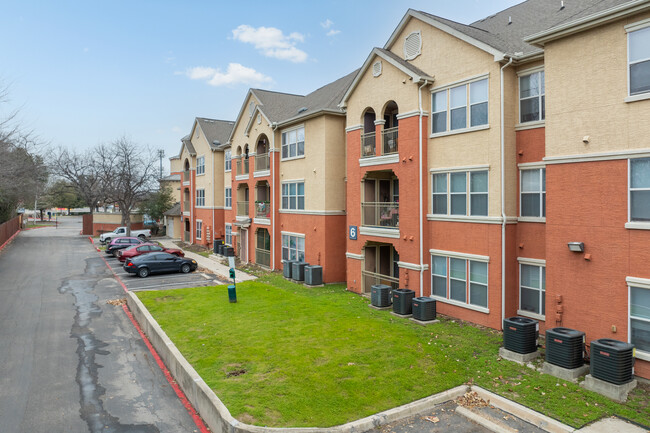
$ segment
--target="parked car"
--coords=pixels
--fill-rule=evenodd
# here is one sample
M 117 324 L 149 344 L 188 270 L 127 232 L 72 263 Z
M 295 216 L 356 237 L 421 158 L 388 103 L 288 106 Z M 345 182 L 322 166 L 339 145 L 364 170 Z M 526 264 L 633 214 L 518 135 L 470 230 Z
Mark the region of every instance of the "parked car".
M 171 248 L 167 248 L 157 243 L 151 242 L 141 244 L 132 246 L 118 251 L 117 257 L 120 262 L 124 262 L 128 258 L 133 258 L 141 255 L 146 254 L 153 252 L 164 252 L 169 253 L 175 255 L 179 257 L 184 257 L 184 253 L 181 249 Z
M 137 245 L 144 243 L 144 241 L 137 237 L 119 237 L 112 240 L 108 245 L 105 252 L 108 254 L 112 254 L 116 258 L 118 251 L 132 246 Z
M 114 231 L 106 233 L 101 234 L 99 239 L 102 244 L 109 243 L 114 239 L 118 237 L 122 237 L 126 236 L 127 232 L 126 227 L 117 227 Z M 143 241 L 151 237 L 151 231 L 148 229 L 144 229 L 142 230 L 131 230 L 130 236 L 139 238 L 143 240 Z
M 145 254 L 132 258 L 128 258 L 123 265 L 123 269 L 127 272 L 135 274 L 142 278 L 144 278 L 154 273 L 179 272 L 188 273 L 197 269 L 197 262 L 192 259 L 183 258 L 169 253 L 161 252 Z

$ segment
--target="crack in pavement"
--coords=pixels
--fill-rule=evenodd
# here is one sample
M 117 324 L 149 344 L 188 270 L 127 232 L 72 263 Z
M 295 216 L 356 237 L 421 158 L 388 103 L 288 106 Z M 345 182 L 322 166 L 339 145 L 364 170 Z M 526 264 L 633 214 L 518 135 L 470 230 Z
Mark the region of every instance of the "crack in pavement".
M 105 350 L 108 344 L 98 339 L 90 328 L 93 318 L 101 317 L 102 311 L 97 302 L 99 298 L 94 291 L 100 276 L 107 271 L 103 263 L 95 258 L 85 258 L 86 266 L 83 278 L 64 280 L 58 290 L 60 294 L 72 294 L 75 300 L 74 304 L 76 312 L 71 330 L 70 337 L 77 340 L 77 354 L 79 359 L 76 377 L 80 392 L 80 416 L 87 424 L 91 433 L 159 433 L 159 429 L 155 425 L 145 424 L 121 424 L 118 418 L 105 411 L 102 398 L 107 390 L 99 384 L 98 375 L 98 369 L 103 367 L 96 362 L 96 355 L 109 355 L 109 351 Z M 92 280 L 87 277 L 98 277 Z

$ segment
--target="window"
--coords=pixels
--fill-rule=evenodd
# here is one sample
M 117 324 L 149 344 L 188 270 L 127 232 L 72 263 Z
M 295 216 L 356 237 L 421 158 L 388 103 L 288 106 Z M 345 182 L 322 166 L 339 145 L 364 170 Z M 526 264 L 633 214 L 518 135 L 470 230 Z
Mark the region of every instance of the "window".
M 534 73 L 519 77 L 520 109 L 520 123 L 545 120 L 545 84 L 544 71 L 534 72 Z
M 488 262 L 485 260 L 479 260 L 467 259 L 460 257 L 449 257 L 441 255 L 432 255 L 432 296 L 454 301 L 457 303 L 466 304 L 481 308 L 488 308 Z
M 305 258 L 305 240 L 303 236 L 290 235 L 282 234 L 282 260 L 288 260 L 304 262 Z
M 301 210 L 305 209 L 304 182 L 294 182 L 290 183 L 282 183 L 282 209 L 290 209 Z
M 520 190 L 520 215 L 523 217 L 530 217 L 545 218 L 545 198 L 546 194 L 545 187 L 545 167 L 538 169 L 520 170 L 521 179 Z
M 227 223 L 226 225 L 225 223 L 225 244 L 230 245 L 232 245 L 232 225 Z
M 227 208 L 231 208 L 232 206 L 232 189 L 231 187 L 227 187 L 226 189 L 225 187 L 225 207 Z
M 628 33 L 629 91 L 630 96 L 650 91 L 650 26 L 646 27 L 638 30 L 632 31 Z
M 638 159 L 631 159 L 629 163 L 629 168 L 630 174 L 629 185 L 630 221 L 639 221 L 646 222 L 650 221 L 650 158 L 640 158 Z
M 432 177 L 432 213 L 435 215 L 484 216 L 488 216 L 488 171 L 458 171 L 460 172 L 440 173 L 435 173 Z
M 520 311 L 532 313 L 545 316 L 545 266 L 539 266 L 520 263 Z
M 232 166 L 231 157 L 231 152 L 230 150 L 226 150 L 224 153 L 225 163 L 225 171 L 231 171 Z
M 634 344 L 637 350 L 650 353 L 650 288 L 646 287 L 637 287 L 631 284 L 629 288 L 630 294 L 630 343 Z
M 197 162 L 196 173 L 197 175 L 201 175 L 205 174 L 205 157 L 203 156 L 197 158 Z
M 201 207 L 205 206 L 205 190 L 203 189 L 197 189 L 196 192 L 196 205 L 197 207 Z
M 432 94 L 432 133 L 439 133 L 449 131 L 461 130 L 469 128 L 482 126 L 488 124 L 488 79 L 484 78 L 436 92 Z
M 295 157 L 304 156 L 305 134 L 304 127 L 299 127 L 282 133 L 282 159 L 293 158 Z
M 202 237 L 202 221 L 198 220 L 196 222 L 196 239 L 200 240 Z

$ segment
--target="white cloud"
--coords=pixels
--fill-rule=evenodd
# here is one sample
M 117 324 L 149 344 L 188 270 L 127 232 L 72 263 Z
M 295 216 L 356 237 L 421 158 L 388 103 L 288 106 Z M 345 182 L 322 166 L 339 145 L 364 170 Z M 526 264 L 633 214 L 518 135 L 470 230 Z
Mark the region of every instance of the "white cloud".
M 342 31 L 333 29 L 328 32 L 327 32 L 326 36 L 333 36 L 340 33 Z
M 342 31 L 331 28 L 334 24 L 334 22 L 327 18 L 324 22 L 320 23 L 321 27 L 322 27 L 326 30 L 330 30 L 326 33 L 326 36 L 330 37 L 340 33 Z
M 237 63 L 230 63 L 225 73 L 218 68 L 204 67 L 199 67 L 189 68 L 185 73 L 190 79 L 197 80 L 205 80 L 209 85 L 216 86 L 239 84 L 255 85 L 272 82 L 271 78 L 251 68 L 249 68 Z
M 262 27 L 256 28 L 246 25 L 241 25 L 232 31 L 233 38 L 242 42 L 252 44 L 266 56 L 290 61 L 296 63 L 305 62 L 308 56 L 307 53 L 295 47 L 298 42 L 304 42 L 304 36 L 296 32 L 286 35 L 279 29 L 271 27 Z
M 171 131 L 175 133 L 178 133 L 182 131 L 180 127 L 176 126 L 172 127 Z
M 319 24 L 321 24 L 321 25 L 324 29 L 328 29 L 334 24 L 330 19 L 326 19 L 326 21 Z

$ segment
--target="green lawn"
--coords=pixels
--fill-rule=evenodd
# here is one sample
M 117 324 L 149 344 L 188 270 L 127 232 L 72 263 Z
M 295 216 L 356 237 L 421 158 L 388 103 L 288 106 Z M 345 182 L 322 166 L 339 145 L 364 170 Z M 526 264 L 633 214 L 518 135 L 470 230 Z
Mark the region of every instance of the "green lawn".
M 344 290 L 344 286 L 334 285 L 313 289 L 287 282 L 275 273 L 256 281 L 237 284 L 238 304 L 229 304 L 226 286 L 136 293 L 188 360 L 229 409 L 234 417 L 246 423 L 279 427 L 333 426 L 354 420 L 440 392 L 464 383 L 474 383 L 576 427 L 607 415 L 616 414 L 650 426 L 649 390 L 647 386 L 633 391 L 626 405 L 620 405 L 578 386 L 498 358 L 498 350 L 502 342 L 500 333 L 441 317 L 441 323 L 426 327 L 368 307 L 368 300 Z

